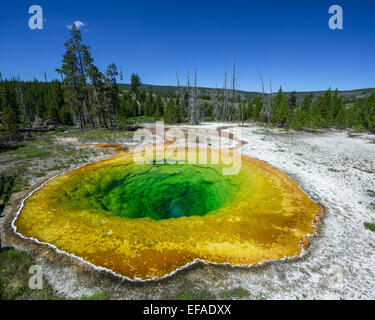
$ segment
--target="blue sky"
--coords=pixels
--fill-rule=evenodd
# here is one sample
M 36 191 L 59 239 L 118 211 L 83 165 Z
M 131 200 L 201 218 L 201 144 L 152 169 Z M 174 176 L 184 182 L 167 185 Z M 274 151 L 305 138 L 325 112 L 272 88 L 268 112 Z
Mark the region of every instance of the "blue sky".
M 275 0 L 233 1 L 191 0 L 160 1 L 80 0 L 48 1 L 2 0 L 0 14 L 0 72 L 6 77 L 18 76 L 28 81 L 35 77 L 42 80 L 45 71 L 49 80 L 57 76 L 54 70 L 61 65 L 61 58 L 64 51 L 64 43 L 69 37 L 68 25 L 78 20 L 86 25 L 82 27 L 83 41 L 91 46 L 94 59 L 101 71 L 112 61 L 122 68 L 125 77 L 124 82 L 128 82 L 131 72 L 138 72 L 143 83 L 166 85 L 175 85 L 178 71 L 181 82 L 185 81 L 187 71 L 197 69 L 199 86 L 222 87 L 225 69 L 230 75 L 234 57 L 237 63 L 240 90 L 261 91 L 258 70 L 262 72 L 266 81 L 271 77 L 274 91 L 281 85 L 285 91 L 319 90 L 331 87 L 343 90 L 360 88 L 375 87 L 375 1 Z M 44 30 L 31 30 L 28 26 L 28 8 L 36 3 L 44 9 Z M 344 13 L 344 30 L 330 30 L 328 26 L 329 15 L 328 8 L 334 4 L 342 6 Z

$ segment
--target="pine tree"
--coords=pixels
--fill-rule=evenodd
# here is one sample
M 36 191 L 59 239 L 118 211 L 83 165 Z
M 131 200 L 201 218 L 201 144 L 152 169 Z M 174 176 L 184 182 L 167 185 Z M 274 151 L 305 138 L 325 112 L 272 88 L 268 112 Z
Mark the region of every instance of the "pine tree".
M 138 89 L 141 85 L 140 77 L 137 74 L 133 73 L 132 73 L 131 78 L 131 92 L 134 94 L 136 94 Z
M 145 103 L 144 112 L 145 116 L 149 116 L 147 117 L 153 116 L 154 110 L 153 111 L 152 95 L 150 94 L 148 94 Z
M 254 107 L 254 102 L 251 100 L 249 100 L 245 109 L 245 120 L 251 120 L 252 118 Z
M 93 117 L 97 117 L 101 123 L 106 129 L 108 126 L 108 121 L 109 103 L 106 97 L 106 80 L 105 76 L 94 64 L 94 60 L 91 56 L 90 52 L 84 46 L 83 51 L 84 62 L 86 73 L 86 75 L 90 81 L 91 85 L 89 90 L 90 94 L 90 102 L 92 106 L 92 110 L 91 110 Z
M 175 101 L 173 97 L 170 97 L 168 101 L 168 103 L 165 109 L 164 116 L 164 121 L 167 123 L 177 123 L 179 120 L 179 116 L 178 111 L 176 106 Z
M 256 99 L 255 104 L 253 111 L 252 118 L 255 121 L 260 121 L 262 116 L 261 113 L 264 105 L 263 98 L 264 100 L 263 96 L 261 96 Z
M 160 118 L 164 113 L 164 111 L 163 102 L 160 94 L 158 94 L 154 102 L 154 111 L 153 116 L 156 120 L 160 119 Z
M 20 112 L 19 107 L 17 101 L 17 97 L 15 88 L 14 84 L 6 82 L 2 88 L 1 97 L 2 95 L 2 101 L 5 101 L 4 102 L 3 108 L 9 108 L 8 112 L 12 112 L 12 119 L 14 118 L 17 122 L 18 123 L 20 119 Z
M 81 129 L 86 125 L 86 117 L 87 115 L 93 127 L 95 125 L 94 116 L 91 107 L 89 88 L 87 85 L 87 79 L 89 71 L 89 67 L 92 62 L 91 56 L 89 51 L 90 47 L 86 45 L 82 44 L 82 39 L 80 30 L 73 24 L 71 31 L 71 38 L 65 43 L 66 51 L 63 57 L 61 69 L 57 69 L 55 70 L 64 76 L 64 83 L 69 90 L 71 91 L 69 95 L 71 99 L 70 104 L 75 112 L 80 122 Z
M 5 131 L 4 137 L 6 141 L 0 141 L 1 143 L 5 145 L 10 144 L 16 141 L 20 138 L 19 128 L 17 116 L 16 115 L 10 107 L 4 107 L 2 111 L 2 127 Z
M 308 112 L 310 109 L 312 104 L 313 96 L 311 93 L 309 94 L 307 94 L 304 98 L 301 105 L 301 109 L 306 112 Z
M 288 100 L 286 96 L 283 92 L 281 86 L 280 88 L 276 96 L 275 96 L 273 105 L 272 112 L 271 122 L 279 126 L 284 126 L 288 127 L 290 125 L 291 115 Z
M 293 110 L 297 107 L 297 101 L 296 92 L 294 91 L 290 93 L 288 100 L 289 107 L 292 111 Z
M 371 95 L 367 98 L 367 111 L 368 109 L 366 116 L 367 127 L 371 132 L 375 132 L 375 91 L 373 91 Z
M 111 124 L 113 127 L 117 119 L 119 118 L 121 106 L 119 95 L 120 91 L 117 85 L 116 78 L 118 74 L 117 66 L 113 63 L 108 66 L 106 70 L 105 87 L 105 92 L 106 92 L 105 96 L 108 104 L 108 108 Z
M 333 120 L 332 99 L 332 93 L 331 89 L 328 89 L 324 94 L 322 97 L 320 107 L 318 111 L 319 115 L 320 113 L 320 118 L 321 122 L 318 126 L 325 127 L 331 125 Z

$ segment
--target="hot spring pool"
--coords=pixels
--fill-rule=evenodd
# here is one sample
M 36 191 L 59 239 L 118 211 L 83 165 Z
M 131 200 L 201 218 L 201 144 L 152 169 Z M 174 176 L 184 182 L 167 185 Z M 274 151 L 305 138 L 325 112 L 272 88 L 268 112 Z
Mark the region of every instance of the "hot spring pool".
M 291 178 L 265 162 L 243 156 L 240 174 L 231 176 L 222 174 L 222 164 L 204 165 L 180 163 L 176 164 L 150 164 L 138 165 L 134 163 L 131 154 L 122 154 L 114 158 L 87 165 L 54 178 L 27 199 L 15 223 L 18 232 L 25 236 L 50 244 L 67 253 L 80 257 L 97 266 L 106 268 L 128 278 L 150 279 L 165 276 L 197 259 L 217 263 L 248 264 L 298 255 L 301 250 L 301 241 L 304 235 L 314 233 L 314 220 L 322 213 L 322 208 L 308 197 Z

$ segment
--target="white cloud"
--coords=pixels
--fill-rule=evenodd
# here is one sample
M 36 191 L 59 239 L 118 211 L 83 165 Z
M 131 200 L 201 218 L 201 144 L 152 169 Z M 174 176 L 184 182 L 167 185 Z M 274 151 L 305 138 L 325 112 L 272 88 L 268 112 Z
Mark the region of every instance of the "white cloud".
M 86 25 L 81 21 L 75 21 L 73 24 L 75 25 L 77 29 L 79 29 L 84 26 Z M 70 29 L 71 29 L 73 25 L 68 25 L 67 28 Z

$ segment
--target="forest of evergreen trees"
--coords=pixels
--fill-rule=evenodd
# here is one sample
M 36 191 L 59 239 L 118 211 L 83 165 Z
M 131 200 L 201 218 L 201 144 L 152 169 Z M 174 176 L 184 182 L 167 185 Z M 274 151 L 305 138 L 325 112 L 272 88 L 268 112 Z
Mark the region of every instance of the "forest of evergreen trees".
M 151 91 L 140 90 L 141 82 L 138 74 L 132 74 L 130 90 L 120 90 L 117 83 L 118 76 L 122 80 L 123 76 L 115 64 L 110 64 L 102 73 L 95 65 L 88 45 L 83 44 L 80 30 L 73 25 L 70 38 L 65 44 L 66 51 L 62 59 L 62 66 L 55 70 L 61 75 L 61 79 L 50 81 L 22 81 L 18 79 L 2 79 L 0 73 L 0 85 L 1 137 L 2 144 L 16 140 L 20 130 L 32 127 L 36 119 L 48 124 L 87 127 L 123 128 L 135 117 L 152 120 L 164 119 L 167 123 L 189 122 L 197 124 L 201 121 L 235 121 L 244 122 L 250 120 L 291 129 L 338 127 L 336 128 L 352 128 L 358 131 L 366 131 L 375 132 L 375 92 L 365 98 L 356 99 L 351 103 L 344 102 L 337 92 L 329 90 L 315 99 L 312 94 L 306 95 L 301 103 L 297 103 L 296 93 L 285 94 L 280 87 L 278 94 L 264 94 L 252 99 L 243 99 L 235 89 L 235 77 L 231 89 L 226 89 L 226 81 L 223 89 L 217 90 L 209 95 L 200 93 L 197 87 L 197 72 L 191 84 L 189 74 L 185 86 L 180 86 L 179 81 L 175 93 L 167 96 Z

